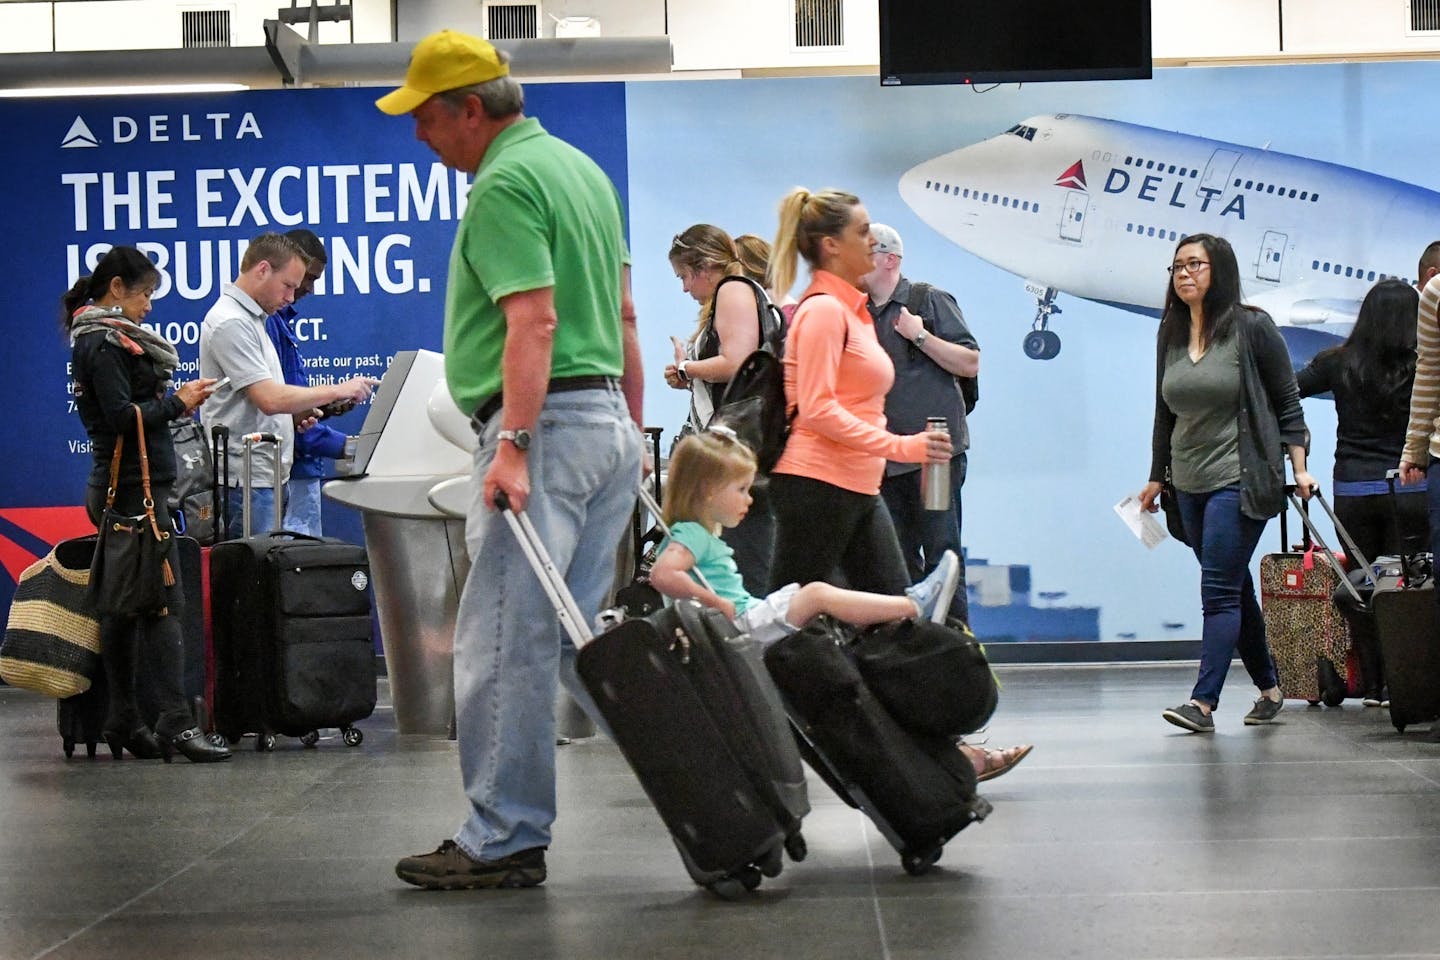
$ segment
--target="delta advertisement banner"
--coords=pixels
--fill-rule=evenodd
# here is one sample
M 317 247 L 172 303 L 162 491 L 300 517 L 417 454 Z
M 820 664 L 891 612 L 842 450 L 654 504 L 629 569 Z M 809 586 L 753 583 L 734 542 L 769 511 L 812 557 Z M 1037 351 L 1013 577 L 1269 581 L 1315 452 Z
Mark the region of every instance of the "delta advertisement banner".
M 685 417 L 686 399 L 659 376 L 671 353 L 669 337 L 693 331 L 698 313 L 665 260 L 672 236 L 698 221 L 773 237 L 778 200 L 793 185 L 842 187 L 861 196 L 873 220 L 895 226 L 905 242 L 904 274 L 953 292 L 983 350 L 963 510 L 974 628 L 988 640 L 1155 640 L 1199 637 L 1198 565 L 1174 541 L 1145 549 L 1112 509 L 1147 480 L 1154 387 L 1154 332 L 1176 239 L 1199 230 L 1226 235 L 1237 248 L 1246 297 L 1276 317 L 1298 363 L 1347 334 L 1366 290 L 1384 275 L 1412 279 L 1421 249 L 1439 236 L 1433 134 L 1411 116 L 1414 94 L 1438 78 L 1434 63 L 1159 70 L 1154 81 L 883 89 L 872 78 L 676 81 L 528 86 L 529 113 L 600 160 L 626 197 L 647 384 L 646 420 L 673 435 Z M 68 351 L 55 322 L 58 295 L 112 243 L 141 243 L 166 273 L 151 319 L 193 365 L 200 318 L 235 268 L 245 239 L 263 230 L 307 226 L 325 239 L 331 262 L 317 294 L 302 304 L 304 347 L 318 377 L 380 372 L 397 349 L 439 349 L 447 252 L 467 180 L 437 166 L 407 120 L 383 117 L 371 105 L 377 90 L 303 90 L 184 97 L 0 103 L 15 158 L 0 178 L 20 280 L 10 298 L 14 342 L 2 361 L 9 416 L 0 421 L 7 468 L 0 486 L 0 556 L 11 579 L 51 541 L 74 531 L 89 458 L 68 390 Z M 1310 470 L 1328 486 L 1334 451 L 1334 406 L 1321 398 L 1304 402 L 1313 438 Z M 1261 551 L 1279 548 L 1278 524 L 1270 525 Z

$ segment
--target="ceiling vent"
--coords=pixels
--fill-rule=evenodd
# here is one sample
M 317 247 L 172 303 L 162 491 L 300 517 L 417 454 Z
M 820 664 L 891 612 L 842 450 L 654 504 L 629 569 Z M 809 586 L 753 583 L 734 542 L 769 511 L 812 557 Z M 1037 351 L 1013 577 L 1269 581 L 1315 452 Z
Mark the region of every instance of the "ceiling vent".
M 794 0 L 795 46 L 799 49 L 831 48 L 844 46 L 844 0 Z
M 536 3 L 500 3 L 484 2 L 483 7 L 487 40 L 535 39 L 539 37 L 539 26 L 541 18 L 540 4 Z
M 1440 0 L 1410 0 L 1409 7 L 1409 27 L 1411 33 L 1435 33 L 1440 32 Z
M 182 10 L 182 48 L 211 48 L 231 46 L 231 11 L 227 9 L 205 9 L 201 10 Z

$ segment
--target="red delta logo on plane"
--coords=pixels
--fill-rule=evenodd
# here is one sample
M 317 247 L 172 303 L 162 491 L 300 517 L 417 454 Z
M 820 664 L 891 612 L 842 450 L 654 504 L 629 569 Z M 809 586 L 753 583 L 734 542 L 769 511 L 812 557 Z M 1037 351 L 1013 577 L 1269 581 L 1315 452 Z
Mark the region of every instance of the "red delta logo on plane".
M 1068 168 L 1055 180 L 1055 185 L 1080 190 L 1087 190 L 1087 184 L 1082 161 L 1078 160 Z

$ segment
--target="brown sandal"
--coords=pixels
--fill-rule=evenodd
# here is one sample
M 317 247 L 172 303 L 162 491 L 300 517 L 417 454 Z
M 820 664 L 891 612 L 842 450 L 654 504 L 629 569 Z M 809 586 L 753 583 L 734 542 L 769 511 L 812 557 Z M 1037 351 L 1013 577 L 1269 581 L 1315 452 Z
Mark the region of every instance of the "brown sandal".
M 1033 744 L 1024 744 L 1001 750 L 981 749 L 980 754 L 984 765 L 977 772 L 977 782 L 984 782 L 1005 774 L 1025 758 L 1033 749 Z

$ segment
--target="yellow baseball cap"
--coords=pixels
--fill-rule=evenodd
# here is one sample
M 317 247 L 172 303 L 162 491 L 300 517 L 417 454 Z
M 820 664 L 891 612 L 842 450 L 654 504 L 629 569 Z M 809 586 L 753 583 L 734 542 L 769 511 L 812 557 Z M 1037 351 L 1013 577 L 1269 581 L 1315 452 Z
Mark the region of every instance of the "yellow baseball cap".
M 419 41 L 412 52 L 404 85 L 377 100 L 376 105 L 383 112 L 393 115 L 407 114 L 420 106 L 434 94 L 486 82 L 509 74 L 509 65 L 501 60 L 495 48 L 487 40 L 450 30 L 442 30 Z

